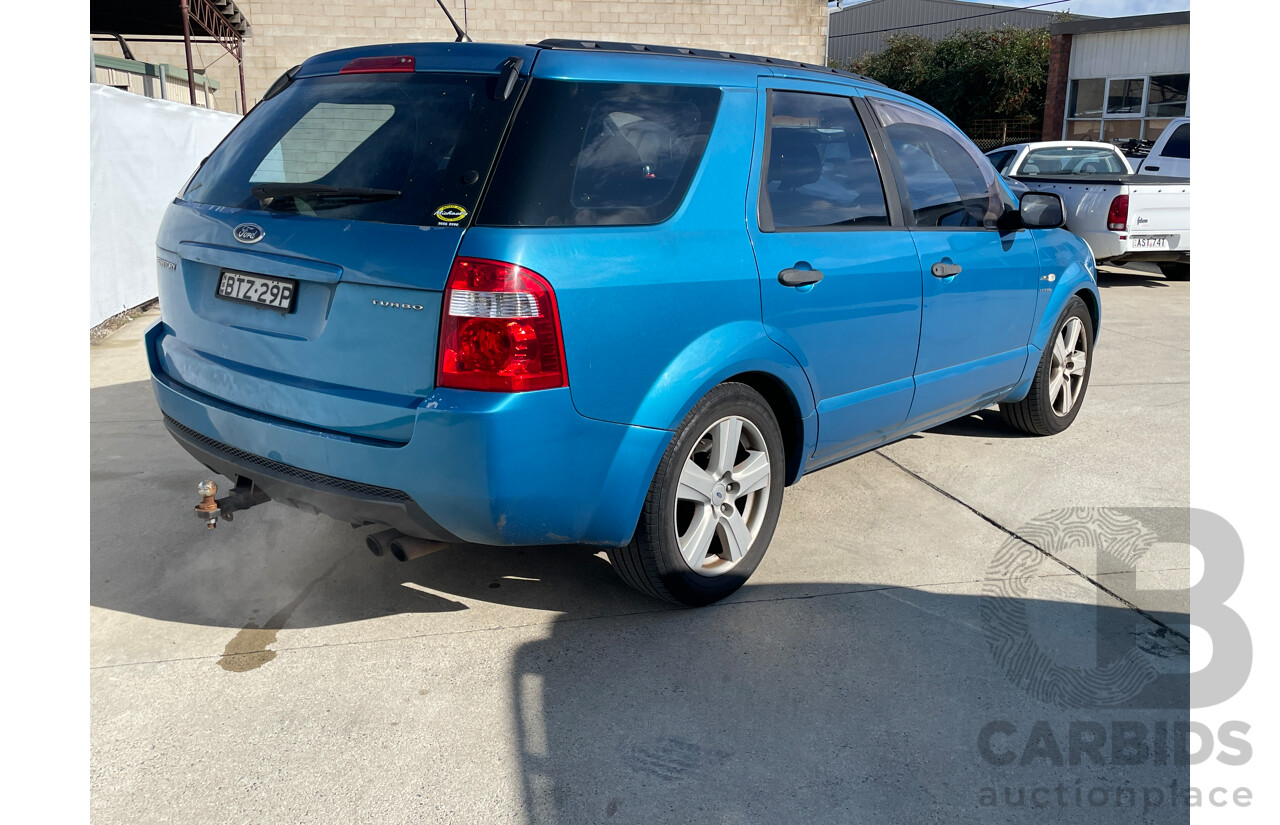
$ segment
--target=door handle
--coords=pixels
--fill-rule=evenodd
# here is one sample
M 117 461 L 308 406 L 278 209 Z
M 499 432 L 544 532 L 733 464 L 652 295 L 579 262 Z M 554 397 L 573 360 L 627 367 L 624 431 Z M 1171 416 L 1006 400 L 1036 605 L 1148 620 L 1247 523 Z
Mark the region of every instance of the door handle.
M 1151 171 L 1159 171 L 1161 167 L 1157 166 L 1146 166 L 1145 169 Z
M 944 278 L 953 276 L 958 274 L 963 270 L 960 265 L 941 262 L 937 262 L 932 265 L 931 270 L 931 274 L 938 278 Z
M 780 283 L 787 286 L 796 287 L 814 284 L 822 280 L 824 276 L 823 271 L 810 269 L 805 270 L 793 268 L 788 268 L 778 272 L 778 279 Z

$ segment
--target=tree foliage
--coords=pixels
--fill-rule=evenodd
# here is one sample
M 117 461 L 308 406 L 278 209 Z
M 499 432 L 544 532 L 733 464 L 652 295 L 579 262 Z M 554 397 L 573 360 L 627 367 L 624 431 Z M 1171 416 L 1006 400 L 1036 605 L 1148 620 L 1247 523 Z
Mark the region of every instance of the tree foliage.
M 908 34 L 889 37 L 887 49 L 838 66 L 868 76 L 933 105 L 966 130 L 979 119 L 1030 119 L 1038 130 L 1043 114 L 1049 62 L 1050 35 L 1047 28 L 1029 29 L 1006 27 L 994 30 L 968 29 L 957 31 L 936 42 L 919 35 Z

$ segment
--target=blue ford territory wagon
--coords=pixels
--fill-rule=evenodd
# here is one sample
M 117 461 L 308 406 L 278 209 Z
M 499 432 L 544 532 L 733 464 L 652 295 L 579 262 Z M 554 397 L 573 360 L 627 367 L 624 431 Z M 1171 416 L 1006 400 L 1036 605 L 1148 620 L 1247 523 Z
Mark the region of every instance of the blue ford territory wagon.
M 156 245 L 162 320 L 147 335 L 154 391 L 169 431 L 199 462 L 232 481 L 225 497 L 206 481 L 197 511 L 210 524 L 269 499 L 369 528 L 369 549 L 405 560 L 450 545 L 601 545 L 624 581 L 650 595 L 688 605 L 708 604 L 737 590 L 761 561 L 777 523 L 785 489 L 803 474 L 996 403 L 1015 428 L 1047 436 L 1069 427 L 1083 403 L 1100 316 L 1095 266 L 1087 245 L 1064 229 L 1056 195 L 1013 196 L 978 149 L 937 110 L 867 79 L 815 66 L 746 55 L 635 44 L 548 41 L 535 45 L 421 43 L 364 47 L 320 54 L 285 74 L 204 163 L 168 209 Z

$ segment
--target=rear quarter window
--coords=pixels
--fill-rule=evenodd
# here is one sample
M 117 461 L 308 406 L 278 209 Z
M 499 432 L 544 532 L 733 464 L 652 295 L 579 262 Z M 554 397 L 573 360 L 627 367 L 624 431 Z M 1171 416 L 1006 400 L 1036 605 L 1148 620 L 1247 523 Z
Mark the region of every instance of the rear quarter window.
M 1189 159 L 1190 155 L 1190 124 L 1184 123 L 1178 127 L 1170 137 L 1162 151 L 1160 156 L 1174 158 Z
M 715 88 L 644 84 L 613 84 L 534 80 L 516 118 L 482 206 L 478 222 L 490 226 L 651 225 L 667 219 L 678 208 L 701 161 L 720 101 L 720 91 Z
M 994 152 L 987 155 L 993 166 L 1002 174 L 1007 173 L 1007 166 L 1017 152 L 1013 150 L 1005 150 L 1007 151 Z

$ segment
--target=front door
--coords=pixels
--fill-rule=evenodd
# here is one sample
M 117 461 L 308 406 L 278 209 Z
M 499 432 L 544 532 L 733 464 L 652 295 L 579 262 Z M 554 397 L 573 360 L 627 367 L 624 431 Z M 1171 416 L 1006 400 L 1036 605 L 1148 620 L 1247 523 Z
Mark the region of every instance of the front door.
M 1029 229 L 1012 228 L 1007 214 L 1017 206 L 996 180 L 994 169 L 962 132 L 945 121 L 920 108 L 871 96 L 867 98 L 901 176 L 903 208 L 923 272 L 923 304 L 919 349 L 915 370 L 915 394 L 910 414 L 913 426 L 927 426 L 984 406 L 1018 383 L 1026 363 L 1040 277 L 1036 243 Z

